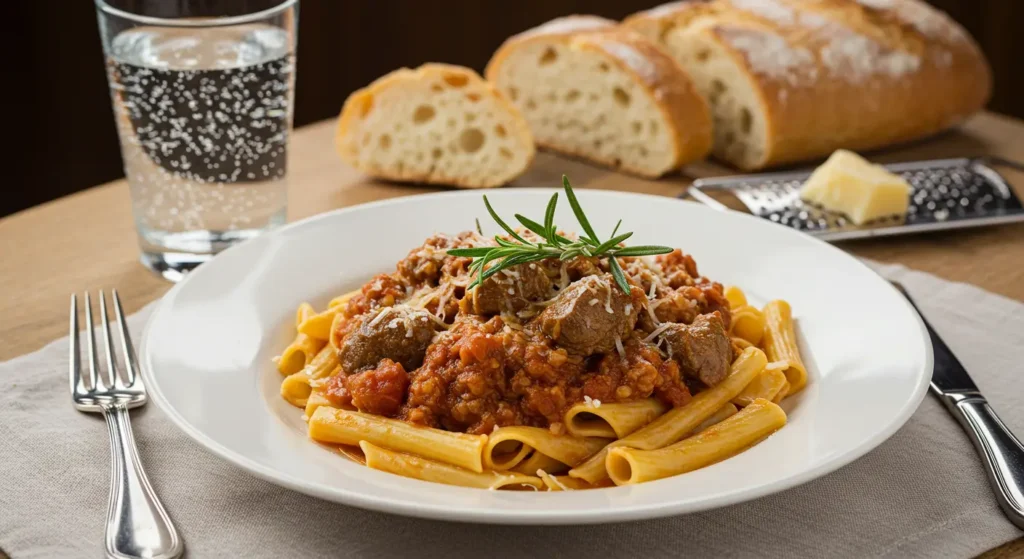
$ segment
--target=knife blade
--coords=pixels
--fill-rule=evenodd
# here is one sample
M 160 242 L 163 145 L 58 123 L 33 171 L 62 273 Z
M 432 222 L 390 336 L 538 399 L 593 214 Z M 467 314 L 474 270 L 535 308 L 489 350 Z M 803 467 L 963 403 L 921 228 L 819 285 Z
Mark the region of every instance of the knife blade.
M 938 395 L 942 395 L 954 393 L 962 394 L 967 393 L 978 393 L 977 386 L 964 367 L 922 314 L 916 304 L 900 283 L 892 282 L 895 287 L 900 290 L 921 317 L 931 339 L 934 357 L 934 369 L 930 387 L 932 391 Z
M 897 282 L 891 282 L 902 294 L 919 315 L 927 330 L 932 343 L 934 358 L 934 368 L 930 385 L 931 392 L 937 396 L 956 419 L 966 433 L 985 464 L 986 473 L 1000 506 L 1010 521 L 1024 530 L 1024 447 L 999 418 L 981 393 L 965 368 L 925 318 L 905 288 Z

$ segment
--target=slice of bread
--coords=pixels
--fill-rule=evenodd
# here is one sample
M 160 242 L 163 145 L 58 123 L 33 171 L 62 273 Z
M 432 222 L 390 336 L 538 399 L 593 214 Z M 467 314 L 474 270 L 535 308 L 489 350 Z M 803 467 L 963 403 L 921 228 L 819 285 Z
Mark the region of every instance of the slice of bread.
M 983 108 L 991 93 L 991 69 L 978 45 L 963 27 L 923 0 L 691 0 L 666 4 L 628 17 L 621 24 L 657 42 L 679 62 L 712 107 L 715 136 L 713 152 L 716 158 L 747 171 L 825 158 L 839 148 L 864 152 L 926 137 L 957 124 Z
M 342 159 L 357 169 L 370 175 L 391 180 L 449 185 L 464 188 L 483 188 L 504 185 L 522 174 L 533 160 L 535 150 L 528 126 L 518 110 L 493 87 L 471 69 L 457 66 L 430 63 L 415 69 L 404 68 L 391 72 L 349 96 L 341 111 L 336 137 L 336 147 Z
M 511 99 L 523 113 L 538 145 L 645 177 L 657 177 L 707 155 L 713 143 L 709 108 L 678 64 L 653 42 L 636 33 L 616 26 L 615 22 L 594 16 L 567 16 L 519 34 L 506 41 L 493 56 L 486 69 L 486 77 Z

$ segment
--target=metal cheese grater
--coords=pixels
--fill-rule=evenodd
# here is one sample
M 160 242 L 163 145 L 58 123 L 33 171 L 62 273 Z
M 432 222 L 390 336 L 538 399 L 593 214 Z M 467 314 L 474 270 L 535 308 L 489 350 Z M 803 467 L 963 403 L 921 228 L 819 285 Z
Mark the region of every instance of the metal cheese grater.
M 1024 206 L 1007 182 L 993 167 L 1005 166 L 1024 171 L 1024 164 L 993 158 L 955 158 L 883 165 L 887 170 L 900 175 L 910 183 L 912 190 L 907 216 L 882 219 L 860 226 L 851 223 L 842 215 L 804 203 L 799 196 L 799 190 L 813 170 L 698 179 L 686 192 L 695 199 L 718 210 L 737 209 L 736 199 L 752 214 L 802 231 L 828 241 L 902 234 L 1024 221 Z

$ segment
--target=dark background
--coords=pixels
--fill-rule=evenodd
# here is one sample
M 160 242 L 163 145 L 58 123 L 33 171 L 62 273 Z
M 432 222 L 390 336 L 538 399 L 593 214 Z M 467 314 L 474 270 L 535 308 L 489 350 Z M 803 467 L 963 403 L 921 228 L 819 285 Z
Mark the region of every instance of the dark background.
M 44 0 L 29 2 L 12 2 L 4 7 L 12 9 L 4 35 L 15 79 L 4 80 L 15 102 L 6 107 L 14 126 L 7 128 L 14 150 L 4 150 L 13 175 L 9 175 L 0 202 L 1 216 L 123 176 L 104 69 L 104 62 L 93 3 L 87 0 Z M 438 61 L 470 66 L 480 72 L 503 38 L 550 19 L 572 13 L 592 13 L 615 19 L 661 3 L 657 0 L 300 0 L 298 59 L 295 122 L 297 126 L 336 116 L 346 95 L 394 68 Z M 993 68 L 996 88 L 988 109 L 1024 119 L 1024 0 L 928 0 L 963 24 L 982 46 Z

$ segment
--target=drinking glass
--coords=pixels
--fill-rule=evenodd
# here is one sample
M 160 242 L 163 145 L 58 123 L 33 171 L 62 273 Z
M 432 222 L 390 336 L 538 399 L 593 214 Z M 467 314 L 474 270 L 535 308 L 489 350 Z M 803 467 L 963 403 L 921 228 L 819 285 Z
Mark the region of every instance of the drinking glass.
M 143 264 L 173 282 L 226 248 L 286 222 L 287 148 L 292 126 L 297 34 L 298 0 L 95 0 L 112 102 Z

